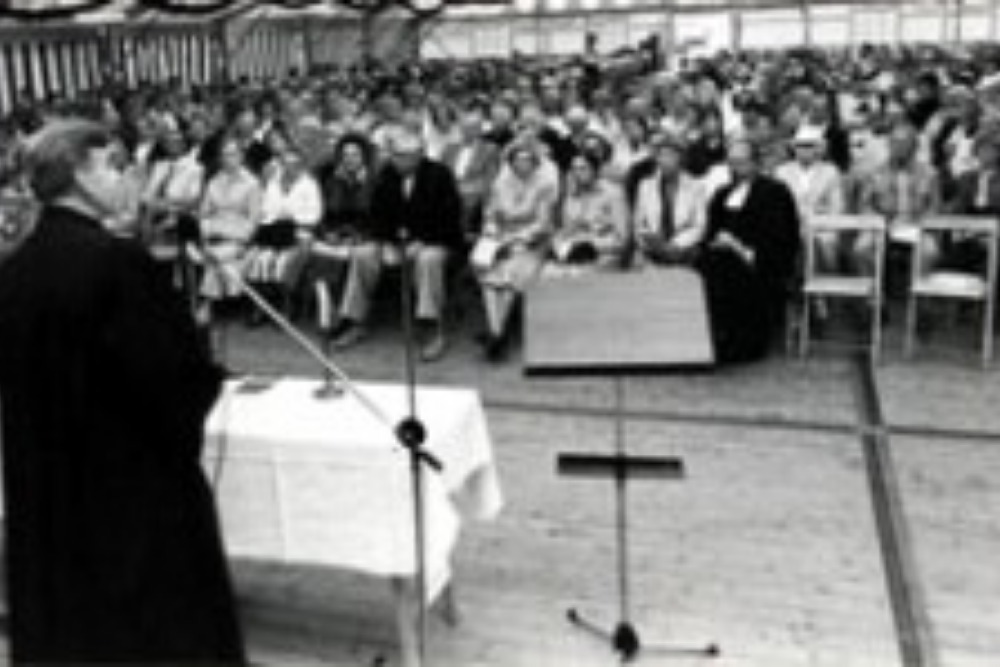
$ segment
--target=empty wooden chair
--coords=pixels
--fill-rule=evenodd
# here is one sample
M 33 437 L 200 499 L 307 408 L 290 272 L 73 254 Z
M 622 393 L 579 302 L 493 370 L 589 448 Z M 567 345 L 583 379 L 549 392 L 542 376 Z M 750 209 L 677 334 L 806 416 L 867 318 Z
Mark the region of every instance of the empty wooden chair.
M 985 244 L 985 266 L 981 268 L 958 269 L 927 267 L 921 253 L 916 252 L 913 259 L 910 290 L 908 298 L 904 342 L 904 354 L 908 357 L 913 355 L 921 301 L 931 299 L 979 304 L 982 310 L 981 355 L 984 367 L 989 366 L 993 355 L 997 280 L 1000 226 L 996 218 L 964 216 L 937 216 L 925 220 L 920 229 L 921 239 L 925 235 L 937 235 L 940 246 L 943 239 L 975 239 Z
M 886 245 L 886 223 L 879 215 L 840 215 L 815 216 L 805 222 L 804 236 L 805 248 L 805 260 L 803 270 L 802 295 L 799 326 L 799 354 L 804 357 L 808 352 L 811 336 L 811 323 L 815 303 L 820 300 L 836 300 L 851 299 L 865 303 L 869 306 L 871 329 L 869 340 L 870 350 L 873 360 L 879 357 L 882 344 L 883 283 Z M 872 234 L 875 242 L 875 261 L 871 275 L 857 275 L 848 273 L 823 271 L 818 264 L 817 238 L 822 235 L 837 235 L 850 244 L 860 234 Z

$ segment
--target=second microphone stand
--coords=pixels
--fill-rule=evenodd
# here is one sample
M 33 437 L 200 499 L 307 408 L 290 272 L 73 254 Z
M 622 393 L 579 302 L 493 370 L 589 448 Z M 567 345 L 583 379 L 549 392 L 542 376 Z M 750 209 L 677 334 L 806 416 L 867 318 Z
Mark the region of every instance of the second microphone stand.
M 410 267 L 405 246 L 405 239 L 402 239 L 402 271 L 403 313 L 406 355 L 406 383 L 408 415 L 397 424 L 342 370 L 311 340 L 299 330 L 242 277 L 237 270 L 226 265 L 204 248 L 192 248 L 195 256 L 201 258 L 208 267 L 226 276 L 273 322 L 323 369 L 325 389 L 317 397 L 339 396 L 344 390 L 354 398 L 385 427 L 391 431 L 398 444 L 408 452 L 412 481 L 415 571 L 417 614 L 417 630 L 414 650 L 416 663 L 405 667 L 423 667 L 425 662 L 427 626 L 426 602 L 427 580 L 426 555 L 426 524 L 423 465 L 427 465 L 436 472 L 442 472 L 442 464 L 434 455 L 423 448 L 427 435 L 426 428 L 417 416 L 416 397 L 415 343 L 413 330 Z
M 409 451 L 412 484 L 415 542 L 417 546 L 416 559 L 416 569 L 419 574 L 416 579 L 417 625 L 416 653 L 420 664 L 424 662 L 426 653 L 427 619 L 426 598 L 427 592 L 426 553 L 423 547 L 426 543 L 426 516 L 424 508 L 424 485 L 423 464 L 429 465 L 438 471 L 442 470 L 440 463 L 432 459 L 423 447 L 427 438 L 427 429 L 419 417 L 417 404 L 416 337 L 413 307 L 413 263 L 415 259 L 409 251 L 409 234 L 402 229 L 399 236 L 399 248 L 401 268 L 401 313 L 404 337 L 405 368 L 408 414 L 397 428 L 396 435 L 401 445 Z

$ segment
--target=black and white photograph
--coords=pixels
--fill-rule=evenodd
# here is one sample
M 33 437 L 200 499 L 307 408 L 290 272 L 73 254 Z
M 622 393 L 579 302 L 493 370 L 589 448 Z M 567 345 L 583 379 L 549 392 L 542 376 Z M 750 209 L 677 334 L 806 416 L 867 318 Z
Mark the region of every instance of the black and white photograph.
M 1000 667 L 1000 134 L 1000 0 L 0 0 L 0 666 L 389 667 Z

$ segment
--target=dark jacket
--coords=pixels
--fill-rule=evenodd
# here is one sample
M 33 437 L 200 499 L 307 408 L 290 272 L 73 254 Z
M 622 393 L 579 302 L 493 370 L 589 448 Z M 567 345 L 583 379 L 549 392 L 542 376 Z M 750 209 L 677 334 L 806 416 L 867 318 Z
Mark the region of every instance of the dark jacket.
M 459 181 L 460 189 L 466 196 L 467 203 L 481 203 L 488 195 L 490 189 L 500 169 L 501 157 L 501 152 L 494 143 L 484 140 L 474 143 L 472 156 L 464 174 L 460 175 L 456 172 L 458 158 L 465 145 L 457 143 L 451 144 L 444 150 L 441 161 L 449 168 Z
M 221 373 L 208 359 L 189 315 L 149 256 L 137 246 L 112 238 L 94 221 L 64 208 L 45 208 L 34 233 L 0 269 L 0 383 L 11 652 L 15 663 L 242 663 L 243 649 L 214 503 L 200 463 L 204 420 L 220 389 Z
M 411 196 L 407 198 L 403 191 L 403 177 L 391 163 L 385 166 L 377 179 L 373 194 L 372 212 L 375 238 L 384 242 L 395 242 L 399 240 L 401 230 L 405 230 L 410 239 L 429 245 L 441 246 L 457 251 L 462 248 L 464 237 L 461 221 L 462 204 L 455 179 L 450 170 L 441 163 L 428 159 L 423 159 L 417 168 Z
M 705 241 L 709 243 L 722 231 L 727 231 L 753 251 L 756 256 L 753 271 L 770 284 L 783 285 L 794 275 L 801 246 L 800 238 L 800 222 L 794 197 L 784 184 L 768 176 L 761 175 L 755 179 L 742 208 L 736 211 L 729 211 L 725 203 L 736 186 L 730 184 L 720 189 L 710 203 L 708 221 L 708 230 Z
M 320 230 L 321 236 L 326 239 L 335 239 L 348 237 L 359 238 L 369 237 L 371 230 L 371 209 L 374 180 L 367 169 L 360 179 L 334 167 L 321 170 L 320 179 L 324 202 L 324 214 Z

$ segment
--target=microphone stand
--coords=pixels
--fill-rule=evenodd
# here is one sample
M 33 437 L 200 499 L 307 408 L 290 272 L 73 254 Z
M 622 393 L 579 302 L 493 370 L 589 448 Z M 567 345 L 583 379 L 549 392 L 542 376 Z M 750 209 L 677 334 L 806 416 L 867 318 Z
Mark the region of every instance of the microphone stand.
M 228 277 L 273 322 L 323 369 L 325 386 L 331 386 L 330 394 L 339 396 L 345 391 L 354 398 L 393 435 L 399 446 L 409 453 L 413 492 L 415 571 L 418 616 L 417 625 L 416 667 L 424 665 L 427 625 L 425 602 L 427 586 L 426 557 L 426 542 L 423 465 L 439 473 L 444 469 L 438 458 L 423 448 L 427 434 L 425 426 L 416 418 L 416 395 L 414 349 L 411 321 L 408 308 L 411 304 L 409 270 L 404 247 L 403 260 L 404 324 L 407 340 L 407 390 L 409 415 L 397 424 L 343 371 L 311 340 L 301 332 L 245 281 L 238 271 L 224 264 L 208 250 L 191 246 L 195 258 L 202 260 L 206 266 Z
M 405 371 L 408 408 L 408 415 L 397 427 L 397 437 L 401 445 L 409 451 L 413 498 L 414 540 L 416 547 L 416 596 L 418 600 L 416 650 L 419 664 L 423 666 L 426 652 L 427 624 L 427 614 L 425 603 L 427 586 L 426 555 L 424 547 L 426 540 L 423 463 L 428 452 L 423 448 L 427 438 L 427 428 L 419 418 L 417 403 L 416 349 L 413 303 L 412 259 L 409 252 L 409 232 L 404 228 L 399 231 L 399 247 L 401 266 L 401 311 L 404 336 Z

